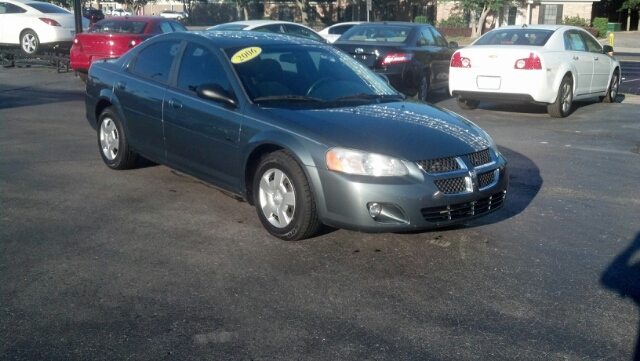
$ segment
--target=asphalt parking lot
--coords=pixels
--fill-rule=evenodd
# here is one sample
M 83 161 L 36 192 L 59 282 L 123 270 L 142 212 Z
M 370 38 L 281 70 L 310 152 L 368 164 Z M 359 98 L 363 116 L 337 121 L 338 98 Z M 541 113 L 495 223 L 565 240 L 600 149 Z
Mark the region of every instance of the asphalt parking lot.
M 436 105 L 456 111 L 482 127 L 492 136 L 511 164 L 511 188 L 505 208 L 481 220 L 458 227 L 407 234 L 365 234 L 334 229 L 307 241 L 286 243 L 270 237 L 262 227 L 252 207 L 218 189 L 166 167 L 149 164 L 139 169 L 119 172 L 107 169 L 98 153 L 96 135 L 84 117 L 83 84 L 69 72 L 60 74 L 45 64 L 35 62 L 0 71 L 0 360 L 519 360 L 632 360 L 640 325 L 640 182 L 640 97 L 623 93 L 614 105 L 594 100 L 576 103 L 574 114 L 564 119 L 549 118 L 544 107 L 485 104 L 475 111 L 462 111 L 443 93 L 434 98 Z

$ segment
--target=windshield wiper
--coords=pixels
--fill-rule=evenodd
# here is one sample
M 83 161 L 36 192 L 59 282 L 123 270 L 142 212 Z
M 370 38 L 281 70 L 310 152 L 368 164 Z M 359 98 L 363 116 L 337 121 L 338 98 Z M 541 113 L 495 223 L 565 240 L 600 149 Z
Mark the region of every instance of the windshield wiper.
M 358 94 L 353 94 L 336 98 L 330 101 L 345 101 L 362 99 L 363 100 L 388 100 L 405 99 L 404 95 L 398 94 L 387 94 L 379 95 L 381 94 L 360 93 L 356 93 Z
M 297 95 L 283 95 L 279 96 L 274 96 L 260 97 L 253 100 L 254 102 L 273 101 L 281 101 L 304 102 L 325 102 L 323 99 L 303 96 Z

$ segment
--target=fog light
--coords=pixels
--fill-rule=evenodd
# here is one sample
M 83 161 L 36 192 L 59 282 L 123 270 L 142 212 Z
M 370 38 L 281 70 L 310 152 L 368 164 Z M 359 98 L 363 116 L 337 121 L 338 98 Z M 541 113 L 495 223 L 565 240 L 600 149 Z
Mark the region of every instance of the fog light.
M 372 218 L 376 218 L 381 214 L 382 208 L 380 204 L 376 203 L 370 203 L 369 206 L 369 213 Z

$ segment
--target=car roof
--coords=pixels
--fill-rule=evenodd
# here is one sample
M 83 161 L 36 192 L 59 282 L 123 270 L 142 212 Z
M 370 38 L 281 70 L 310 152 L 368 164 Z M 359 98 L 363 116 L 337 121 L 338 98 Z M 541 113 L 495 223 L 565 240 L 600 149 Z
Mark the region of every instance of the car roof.
M 428 26 L 432 26 L 432 25 L 425 23 L 414 23 L 410 22 L 394 21 L 382 21 L 380 22 L 362 22 L 359 24 L 354 25 L 357 26 L 368 26 L 372 25 L 385 26 L 398 26 L 398 25 L 402 26 L 417 27 Z
M 224 24 L 233 24 L 244 25 L 253 27 L 265 25 L 276 24 L 289 24 L 296 25 L 309 28 L 308 27 L 302 24 L 297 23 L 288 21 L 276 20 L 245 20 L 243 21 L 237 21 L 226 23 Z
M 103 22 L 107 20 L 110 21 L 143 21 L 150 22 L 155 20 L 168 21 L 174 21 L 171 19 L 166 18 L 159 16 L 142 16 L 132 15 L 128 15 L 126 16 L 121 16 L 105 18 L 106 19 L 104 19 L 100 21 Z
M 38 1 L 32 0 L 7 0 L 8 3 L 14 3 L 27 4 L 36 2 Z
M 301 45 L 330 46 L 320 42 L 307 38 L 278 33 L 249 32 L 239 31 L 209 30 L 200 30 L 202 31 L 174 32 L 155 36 L 152 40 L 172 38 L 176 39 L 196 41 L 201 40 L 209 41 L 218 48 L 239 47 L 247 47 L 271 45 L 283 45 L 287 44 L 296 45 Z
M 554 31 L 563 28 L 572 28 L 581 29 L 580 27 L 570 26 L 571 25 L 555 24 L 530 24 L 528 25 L 512 25 L 496 28 L 493 30 L 516 29 L 543 30 L 550 30 Z

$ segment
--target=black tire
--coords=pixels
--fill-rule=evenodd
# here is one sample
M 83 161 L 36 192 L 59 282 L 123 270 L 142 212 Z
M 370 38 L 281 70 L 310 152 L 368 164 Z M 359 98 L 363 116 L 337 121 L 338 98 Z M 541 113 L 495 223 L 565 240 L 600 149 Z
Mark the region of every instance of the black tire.
M 81 80 L 86 83 L 88 79 L 88 74 L 84 72 L 80 71 L 79 71 L 77 72 L 76 73 L 77 77 Z
M 430 86 L 428 74 L 426 74 L 426 73 L 422 75 L 420 82 L 418 91 L 416 95 L 416 99 L 423 101 L 427 101 L 428 95 L 430 90 Z
M 260 220 L 267 231 L 272 235 L 286 241 L 295 241 L 310 237 L 317 233 L 321 226 L 317 213 L 314 199 L 306 176 L 301 166 L 288 151 L 281 150 L 264 155 L 257 168 L 254 179 L 253 187 L 254 203 Z
M 614 72 L 606 94 L 605 95 L 601 100 L 605 102 L 606 103 L 615 103 L 617 95 L 618 95 L 620 80 L 619 74 L 617 70 Z
M 40 44 L 39 39 L 37 35 L 33 30 L 27 30 L 20 34 L 20 47 L 23 54 L 30 56 L 34 55 L 39 53 L 40 49 Z
M 573 86 L 571 78 L 569 76 L 565 76 L 562 81 L 559 87 L 557 97 L 555 102 L 547 105 L 547 109 L 548 113 L 551 117 L 560 118 L 566 117 L 570 114 L 572 105 L 573 95 Z
M 134 168 L 138 160 L 138 155 L 132 152 L 128 144 L 127 138 L 118 115 L 113 107 L 107 107 L 101 114 L 99 118 L 97 136 L 100 153 L 105 164 L 111 169 L 122 170 Z
M 473 110 L 477 108 L 478 107 L 480 102 L 476 100 L 466 99 L 460 98 L 456 98 L 456 101 L 458 105 L 461 109 L 469 110 Z

